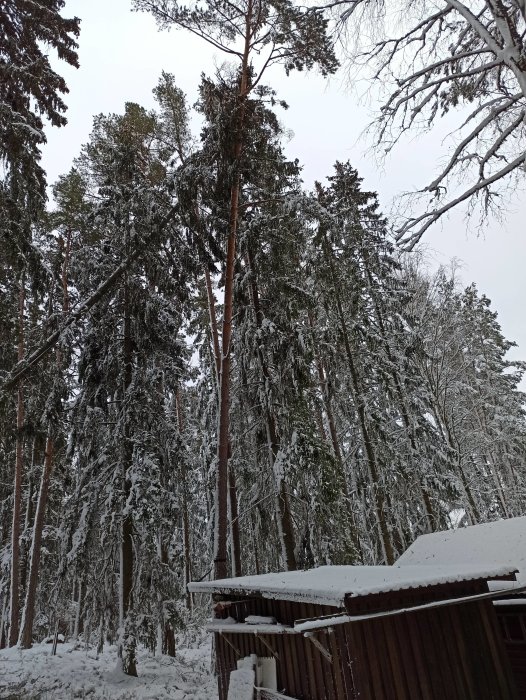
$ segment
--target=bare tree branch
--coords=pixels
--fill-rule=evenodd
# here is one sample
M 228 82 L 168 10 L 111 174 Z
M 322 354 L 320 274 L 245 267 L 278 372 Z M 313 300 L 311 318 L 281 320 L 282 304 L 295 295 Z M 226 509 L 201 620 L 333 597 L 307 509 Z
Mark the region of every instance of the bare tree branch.
M 429 130 L 442 115 L 471 103 L 475 107 L 457 129 L 459 143 L 454 145 L 445 165 L 431 183 L 417 191 L 416 196 L 432 192 L 440 204 L 395 224 L 399 242 L 412 248 L 432 224 L 457 205 L 482 195 L 483 215 L 487 213 L 489 200 L 495 198 L 495 183 L 507 184 L 510 177 L 521 177 L 524 164 L 526 136 L 526 33 L 525 10 L 523 0 L 474 0 L 468 4 L 465 0 L 440 0 L 438 5 L 425 0 L 421 4 L 399 2 L 396 6 L 384 6 L 380 0 L 349 0 L 330 4 L 332 11 L 340 12 L 336 25 L 346 26 L 347 34 L 356 38 L 356 22 L 360 22 L 360 37 L 367 34 L 362 30 L 367 17 L 375 24 L 371 29 L 377 36 L 382 17 L 386 19 L 384 33 L 370 46 L 359 46 L 348 54 L 354 66 L 358 60 L 385 95 L 383 106 L 376 121 L 376 144 L 389 153 L 407 131 Z M 458 191 L 459 185 L 464 188 L 457 197 L 447 200 L 447 191 L 453 187 Z M 398 14 L 398 23 L 392 18 Z

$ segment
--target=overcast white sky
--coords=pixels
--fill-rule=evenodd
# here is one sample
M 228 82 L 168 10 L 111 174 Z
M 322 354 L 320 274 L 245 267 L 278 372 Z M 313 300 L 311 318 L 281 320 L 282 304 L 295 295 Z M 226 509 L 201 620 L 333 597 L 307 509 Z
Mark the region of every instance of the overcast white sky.
M 66 100 L 69 106 L 67 128 L 48 130 L 48 143 L 44 152 L 44 163 L 50 183 L 71 167 L 71 162 L 90 133 L 93 114 L 121 112 L 127 100 L 149 107 L 153 105 L 152 91 L 162 70 L 173 73 L 180 88 L 187 93 L 190 105 L 194 102 L 201 72 L 213 74 L 215 64 L 224 61 L 204 44 L 181 31 L 159 32 L 152 18 L 144 13 L 132 13 L 130 0 L 67 0 L 63 16 L 79 16 L 82 20 L 80 40 L 80 70 L 59 66 L 71 91 Z M 425 138 L 414 138 L 396 149 L 380 169 L 370 149 L 372 140 L 360 136 L 374 113 L 375 103 L 364 104 L 358 97 L 363 88 L 352 90 L 342 76 L 326 81 L 317 75 L 292 73 L 288 79 L 277 67 L 267 79 L 291 108 L 281 116 L 283 123 L 293 133 L 288 148 L 289 156 L 298 158 L 304 166 L 304 180 L 309 187 L 315 179 L 321 180 L 330 173 L 335 160 L 350 160 L 364 178 L 364 188 L 379 191 L 382 209 L 388 213 L 393 197 L 399 192 L 426 184 L 445 152 L 442 141 L 446 128 Z M 492 221 L 481 238 L 472 231 L 468 233 L 462 215 L 456 215 L 429 230 L 425 240 L 432 264 L 447 263 L 453 256 L 463 261 L 462 277 L 466 285 L 473 281 L 492 301 L 506 337 L 520 344 L 509 356 L 518 359 L 526 358 L 526 330 L 524 307 L 526 299 L 526 276 L 523 270 L 526 248 L 526 197 L 524 191 L 517 193 L 517 205 L 505 222 Z

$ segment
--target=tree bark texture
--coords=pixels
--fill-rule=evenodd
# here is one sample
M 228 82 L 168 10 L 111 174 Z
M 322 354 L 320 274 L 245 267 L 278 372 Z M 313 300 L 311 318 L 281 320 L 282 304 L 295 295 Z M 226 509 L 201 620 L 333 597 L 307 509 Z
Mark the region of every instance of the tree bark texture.
M 229 445 L 228 488 L 228 501 L 230 517 L 230 535 L 232 571 L 234 576 L 241 576 L 241 553 L 237 491 L 235 476 L 232 466 L 230 462 L 231 456 L 231 445 L 229 440 Z M 219 399 L 219 390 L 221 382 L 221 359 L 219 337 L 215 301 L 209 269 L 205 266 L 205 279 L 209 313 L 209 317 L 215 365 L 216 379 L 218 390 L 218 401 Z
M 237 163 L 241 155 L 243 146 L 243 134 L 245 122 L 245 103 L 248 91 L 249 71 L 249 56 L 251 37 L 252 0 L 248 0 L 245 41 L 240 74 L 240 85 L 238 99 L 239 116 L 233 154 L 235 172 L 231 189 L 230 209 L 225 268 L 224 310 L 222 328 L 222 343 L 218 429 L 218 443 L 215 502 L 214 555 L 214 579 L 220 579 L 228 576 L 227 553 L 228 513 L 228 464 L 230 448 L 230 387 L 231 345 L 233 310 L 234 275 L 241 181 Z
M 25 602 L 19 640 L 19 646 L 23 649 L 29 649 L 32 645 L 33 627 L 41 554 L 42 537 L 45 520 L 45 513 L 53 465 L 53 459 L 54 445 L 52 437 L 48 436 L 46 442 L 44 463 L 34 523 L 30 561 L 29 575 L 26 593 Z
M 15 452 L 15 468 L 13 494 L 13 512 L 11 538 L 11 576 L 10 599 L 10 622 L 8 646 L 14 646 L 18 643 L 20 603 L 19 599 L 20 565 L 20 526 L 22 491 L 23 457 L 23 438 L 22 431 L 24 424 L 24 401 L 22 384 L 20 379 L 18 386 L 17 397 L 17 416 L 16 420 L 17 432 Z M 24 330 L 25 283 L 23 274 L 20 281 L 19 300 L 19 326 L 18 357 L 19 363 L 24 355 L 24 347 L 25 343 Z

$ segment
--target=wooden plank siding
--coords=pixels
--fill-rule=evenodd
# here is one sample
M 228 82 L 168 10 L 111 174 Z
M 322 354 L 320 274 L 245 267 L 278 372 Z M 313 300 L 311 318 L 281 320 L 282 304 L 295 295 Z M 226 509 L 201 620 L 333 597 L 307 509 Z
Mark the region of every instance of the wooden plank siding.
M 475 601 L 336 625 L 331 628 L 315 631 L 313 637 L 325 653 L 310 638 L 300 634 L 243 634 L 232 632 L 215 633 L 219 694 L 220 700 L 227 700 L 229 676 L 239 659 L 250 655 L 271 656 L 271 648 L 276 657 L 278 691 L 296 700 L 446 700 L 526 700 L 526 696 L 518 693 L 493 606 L 490 600 Z M 268 599 L 256 595 L 242 600 L 221 596 L 223 608 L 216 614 L 243 622 L 247 615 L 273 616 L 282 624 L 293 625 L 295 621 L 343 613 L 355 615 L 391 610 L 480 593 L 487 589 L 483 582 L 467 582 L 346 600 L 346 609 L 320 605 Z
M 499 605 L 496 609 L 497 620 L 499 631 L 504 641 L 504 647 L 509 660 L 520 700 L 526 700 L 526 600 L 524 606 L 520 605 Z

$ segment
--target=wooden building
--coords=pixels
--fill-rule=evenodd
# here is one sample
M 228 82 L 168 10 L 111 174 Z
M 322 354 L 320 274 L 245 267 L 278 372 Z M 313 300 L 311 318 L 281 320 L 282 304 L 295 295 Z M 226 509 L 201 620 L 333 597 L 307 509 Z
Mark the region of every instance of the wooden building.
M 418 538 L 399 559 L 397 564 L 401 566 L 456 564 L 474 564 L 491 567 L 499 565 L 515 567 L 518 571 L 516 581 L 507 583 L 509 594 L 493 601 L 501 634 L 511 665 L 520 700 L 526 700 L 526 590 L 526 517 L 518 517 L 424 535 Z M 495 583 L 489 580 L 489 590 L 507 585 L 501 582 Z
M 230 675 L 249 657 L 263 659 L 259 683 L 270 690 L 261 692 L 260 697 L 305 700 L 514 700 L 518 697 L 491 599 L 507 589 L 489 591 L 487 580 L 512 579 L 514 568 L 509 566 L 483 567 L 460 565 L 438 566 L 331 566 L 305 571 L 261 575 L 189 584 L 190 591 L 213 594 L 215 616 L 209 628 L 214 632 L 220 700 L 229 700 Z

